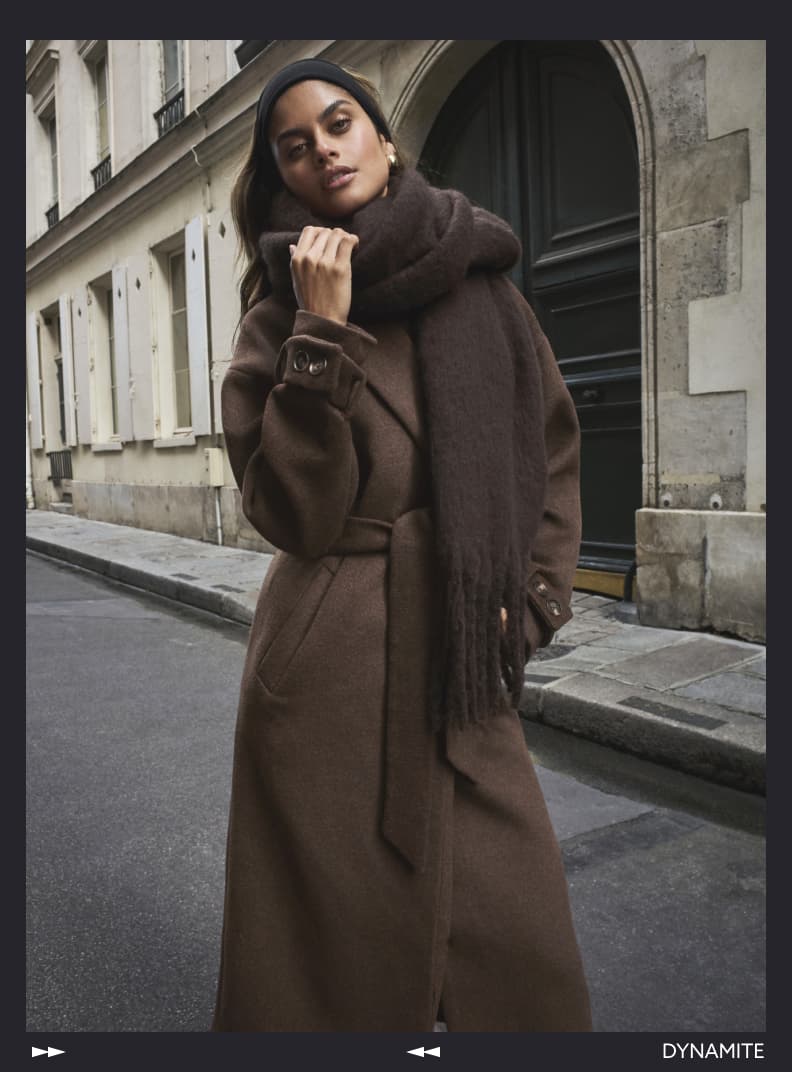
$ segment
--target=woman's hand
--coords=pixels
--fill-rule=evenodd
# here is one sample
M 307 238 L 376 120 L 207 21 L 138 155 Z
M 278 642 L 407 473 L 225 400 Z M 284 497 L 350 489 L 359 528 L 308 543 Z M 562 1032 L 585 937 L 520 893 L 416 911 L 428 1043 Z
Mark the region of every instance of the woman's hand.
M 359 244 L 359 238 L 339 228 L 327 228 L 308 226 L 302 230 L 297 246 L 290 245 L 292 282 L 299 308 L 346 325 L 351 303 L 352 289 L 351 257 L 353 249 Z

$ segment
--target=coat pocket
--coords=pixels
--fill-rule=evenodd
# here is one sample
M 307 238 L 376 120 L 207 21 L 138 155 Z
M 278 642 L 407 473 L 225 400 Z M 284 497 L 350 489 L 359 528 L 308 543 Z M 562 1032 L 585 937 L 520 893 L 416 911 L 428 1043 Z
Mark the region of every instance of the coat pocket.
M 259 659 L 256 668 L 257 676 L 270 693 L 276 693 L 298 653 L 304 645 L 330 589 L 344 556 L 325 556 L 318 563 L 314 571 L 309 576 L 306 583 L 295 591 L 295 599 L 274 636 Z

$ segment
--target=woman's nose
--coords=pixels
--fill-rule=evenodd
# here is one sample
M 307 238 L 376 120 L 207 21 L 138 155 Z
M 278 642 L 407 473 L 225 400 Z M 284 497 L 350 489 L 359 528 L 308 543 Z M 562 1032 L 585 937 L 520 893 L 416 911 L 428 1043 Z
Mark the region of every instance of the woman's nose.
M 316 144 L 316 149 L 315 149 L 317 158 L 320 162 L 328 158 L 336 152 L 332 147 L 332 146 L 322 140 L 318 140 Z

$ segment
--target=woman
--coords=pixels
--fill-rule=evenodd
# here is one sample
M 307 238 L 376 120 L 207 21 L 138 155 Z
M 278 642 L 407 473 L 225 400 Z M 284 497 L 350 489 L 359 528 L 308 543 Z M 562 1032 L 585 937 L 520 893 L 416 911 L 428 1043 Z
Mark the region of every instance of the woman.
M 222 417 L 229 457 L 248 520 L 278 549 L 262 584 L 244 668 L 235 741 L 221 965 L 213 1031 L 431 1031 L 438 1014 L 451 1031 L 591 1031 L 589 1003 L 559 849 L 516 712 L 525 662 L 567 619 L 579 541 L 579 430 L 573 405 L 533 311 L 504 274 L 520 257 L 520 245 L 508 226 L 455 191 L 434 190 L 414 169 L 404 166 L 370 84 L 333 64 L 308 59 L 276 73 L 260 97 L 251 151 L 232 194 L 235 222 L 250 263 L 241 283 L 242 320 L 231 365 L 222 386 Z

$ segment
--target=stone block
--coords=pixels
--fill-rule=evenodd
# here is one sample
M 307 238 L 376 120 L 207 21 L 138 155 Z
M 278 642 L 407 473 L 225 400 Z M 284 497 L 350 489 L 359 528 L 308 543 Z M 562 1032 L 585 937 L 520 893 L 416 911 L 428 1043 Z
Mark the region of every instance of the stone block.
M 741 645 L 721 642 L 704 636 L 682 638 L 676 643 L 654 651 L 629 657 L 598 671 L 602 676 L 611 677 L 623 682 L 633 683 L 656 690 L 664 691 L 711 673 L 740 664 L 753 654 L 751 650 Z
M 86 510 L 85 516 L 89 519 L 108 522 L 112 522 L 112 504 L 110 494 L 110 485 L 95 483 L 86 483 L 84 487 Z
M 701 680 L 673 690 L 675 695 L 708 701 L 728 708 L 758 715 L 762 717 L 766 717 L 766 682 L 756 675 L 737 671 L 731 671 L 710 676 Z
M 656 317 L 657 339 L 656 343 L 657 361 L 655 387 L 656 397 L 661 397 L 667 394 L 688 394 L 689 317 L 687 301 L 682 302 L 665 302 L 658 306 Z
M 656 153 L 661 154 L 707 141 L 705 59 L 699 55 L 692 40 L 648 40 L 636 40 L 633 49 L 649 99 L 652 117 Z
M 168 491 L 167 486 L 155 484 L 140 484 L 136 486 L 135 497 L 136 511 L 135 526 L 146 529 L 163 532 L 169 531 Z
M 727 225 L 724 218 L 658 234 L 657 245 L 659 262 L 658 273 L 658 305 L 673 304 L 721 294 L 726 291 L 728 275 L 728 254 Z
M 639 651 L 651 651 L 676 642 L 679 638 L 677 631 L 670 629 L 658 629 L 639 625 L 637 626 L 626 626 L 617 633 L 610 634 L 594 641 L 587 646 L 590 650 L 603 648 L 634 652 Z
M 658 555 L 673 554 L 683 554 L 697 557 L 701 557 L 705 528 L 705 516 L 699 511 L 679 509 L 669 510 L 647 509 L 636 511 L 636 539 L 645 553 Z
M 682 510 L 646 510 L 636 511 L 636 587 L 639 619 L 642 625 L 670 628 L 701 628 L 703 623 L 704 546 L 704 522 L 702 513 Z
M 83 481 L 78 481 L 72 480 L 72 503 L 74 510 L 74 515 L 82 517 L 86 517 L 87 506 L 86 483 Z
M 752 661 L 741 668 L 741 672 L 757 676 L 766 679 L 766 655 L 762 655 L 761 657 Z
M 204 516 L 203 501 L 206 488 L 194 486 L 178 486 L 168 485 L 169 531 L 180 536 L 200 540 L 204 539 Z
M 741 391 L 669 396 L 658 399 L 658 419 L 660 436 L 659 453 L 661 480 L 668 474 L 709 473 L 719 477 L 743 476 L 745 468 L 745 430 L 746 420 L 745 393 Z
M 134 486 L 120 483 L 111 483 L 107 485 L 109 492 L 109 508 L 112 515 L 106 519 L 113 523 L 124 525 L 136 525 Z
M 706 558 L 707 580 L 705 596 L 706 621 L 716 630 L 732 633 L 747 640 L 762 641 L 766 640 L 766 515 L 757 513 L 730 513 L 706 514 Z
M 750 197 L 749 182 L 749 139 L 747 129 L 739 129 L 725 136 L 687 147 L 675 153 L 662 155 L 657 168 L 657 226 L 661 232 L 728 216 L 736 204 L 746 200 Z

